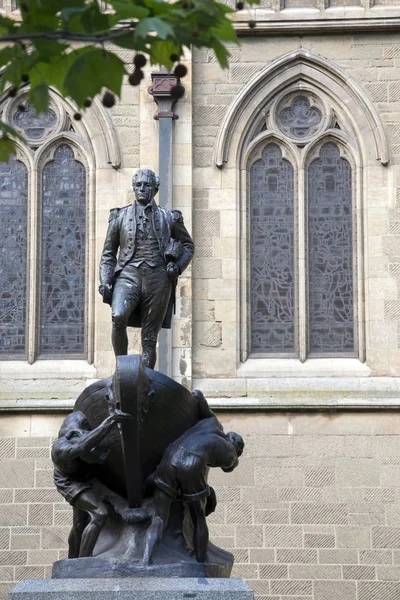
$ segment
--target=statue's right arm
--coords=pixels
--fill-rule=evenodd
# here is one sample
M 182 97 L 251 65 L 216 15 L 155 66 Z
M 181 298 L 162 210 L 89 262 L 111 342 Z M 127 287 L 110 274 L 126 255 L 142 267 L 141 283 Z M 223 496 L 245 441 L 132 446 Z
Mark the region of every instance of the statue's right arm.
M 239 462 L 237 454 L 235 449 L 232 444 L 222 437 L 218 436 L 218 440 L 215 440 L 215 445 L 214 449 L 215 453 L 214 460 L 215 460 L 214 465 L 219 467 L 225 472 L 231 472 L 238 466 Z
M 114 280 L 114 272 L 117 261 L 117 255 L 120 241 L 118 213 L 120 209 L 115 209 L 110 213 L 109 223 L 104 245 L 100 263 L 100 285 L 112 285 Z
M 68 438 L 64 436 L 56 440 L 53 445 L 52 452 L 52 458 L 56 467 L 58 462 L 72 459 L 81 458 L 86 454 L 99 445 L 117 421 L 116 416 L 112 415 L 104 420 L 97 428 L 89 431 L 83 430 L 75 431 L 71 431 Z

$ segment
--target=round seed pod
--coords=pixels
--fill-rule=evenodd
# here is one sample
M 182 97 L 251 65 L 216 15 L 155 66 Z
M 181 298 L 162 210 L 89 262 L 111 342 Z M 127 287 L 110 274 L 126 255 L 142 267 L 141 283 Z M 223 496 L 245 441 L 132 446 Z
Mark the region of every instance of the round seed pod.
M 185 90 L 184 86 L 180 84 L 176 84 L 178 85 L 173 86 L 170 91 L 172 97 L 178 99 L 184 96 Z
M 130 85 L 135 86 L 139 85 L 141 81 L 144 77 L 144 72 L 139 69 L 135 69 L 135 71 L 129 76 L 128 80 L 130 84 Z
M 108 91 L 103 95 L 102 102 L 102 103 L 106 108 L 110 108 L 114 106 L 115 104 L 115 95 Z
M 174 74 L 179 78 L 185 77 L 187 73 L 187 68 L 186 66 L 182 64 L 178 64 L 175 68 L 174 70 Z
M 147 61 L 146 57 L 142 54 L 136 54 L 133 60 L 135 67 L 139 68 L 139 69 L 144 67 L 146 65 Z

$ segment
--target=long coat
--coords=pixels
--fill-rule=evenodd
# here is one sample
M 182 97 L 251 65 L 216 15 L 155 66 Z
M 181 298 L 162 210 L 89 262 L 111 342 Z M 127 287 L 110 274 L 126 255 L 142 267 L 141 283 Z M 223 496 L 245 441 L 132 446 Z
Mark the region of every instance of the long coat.
M 135 203 L 126 207 L 113 209 L 110 211 L 109 224 L 100 263 L 100 285 L 109 284 L 113 286 L 117 278 L 123 269 L 134 256 L 136 236 L 136 216 Z M 164 258 L 166 263 L 165 253 L 172 240 L 182 243 L 182 252 L 175 262 L 181 274 L 192 260 L 194 249 L 194 243 L 184 225 L 181 212 L 176 210 L 170 211 L 156 204 L 153 199 L 152 215 L 153 223 L 161 254 Z M 172 293 L 163 326 L 165 328 L 170 328 L 174 298 L 174 293 Z M 137 327 L 141 327 L 140 307 L 132 313 L 128 325 Z

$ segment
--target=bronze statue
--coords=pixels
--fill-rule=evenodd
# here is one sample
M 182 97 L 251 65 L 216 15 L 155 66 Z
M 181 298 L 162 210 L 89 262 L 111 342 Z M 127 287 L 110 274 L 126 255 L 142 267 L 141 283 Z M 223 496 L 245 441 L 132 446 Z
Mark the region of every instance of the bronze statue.
M 54 443 L 52 449 L 52 458 L 54 465 L 54 482 L 58 491 L 73 506 L 73 524 L 69 537 L 69 558 L 86 557 L 91 555 L 99 535 L 109 516 L 109 506 L 118 515 L 128 523 L 132 523 L 144 520 L 150 516 L 149 510 L 145 508 L 137 509 L 129 509 L 126 500 L 110 490 L 95 477 L 94 465 L 103 463 L 108 456 L 109 450 L 104 443 L 104 438 L 115 425 L 125 419 L 132 419 L 131 415 L 116 411 L 105 419 L 96 429 L 92 430 L 85 415 L 79 411 L 75 411 L 66 417 L 60 429 L 58 438 Z
M 176 210 L 169 211 L 156 204 L 154 198 L 159 188 L 159 180 L 152 170 L 138 170 L 132 180 L 136 201 L 130 206 L 111 210 L 108 229 L 100 264 L 100 285 L 99 290 L 104 302 L 112 305 L 112 345 L 116 356 L 127 354 L 128 349 L 127 326 L 141 327 L 143 365 L 153 368 L 156 361 L 156 343 L 161 327 L 170 328 L 177 281 L 179 276 L 192 260 L 194 249 L 194 244 L 184 225 L 181 212 Z
M 140 355 L 117 356 L 114 376 L 91 383 L 78 397 L 73 413 L 67 417 L 54 444 L 52 454 L 55 467 L 55 482 L 59 491 L 74 508 L 74 520 L 69 542 L 70 546 L 69 559 L 54 562 L 52 578 L 109 577 L 229 577 L 233 562 L 233 555 L 209 542 L 206 517 L 215 510 L 217 503 L 215 491 L 209 486 L 207 480 L 210 467 L 219 467 L 228 473 L 236 467 L 244 447 L 243 438 L 232 432 L 226 434 L 200 390 L 190 391 L 169 377 L 144 366 Z
M 207 485 L 207 476 L 210 467 L 219 467 L 229 473 L 237 466 L 244 447 L 243 438 L 234 432 L 224 433 L 221 423 L 213 416 L 202 420 L 183 434 L 167 448 L 152 478 L 152 482 L 156 488 L 153 499 L 154 513 L 151 524 L 146 534 L 143 564 L 150 564 L 155 547 L 161 541 L 164 530 L 168 524 L 172 501 L 180 500 L 188 505 L 193 525 L 193 546 L 197 562 L 205 563 L 209 538 L 206 516 L 215 510 L 216 504 L 215 492 Z

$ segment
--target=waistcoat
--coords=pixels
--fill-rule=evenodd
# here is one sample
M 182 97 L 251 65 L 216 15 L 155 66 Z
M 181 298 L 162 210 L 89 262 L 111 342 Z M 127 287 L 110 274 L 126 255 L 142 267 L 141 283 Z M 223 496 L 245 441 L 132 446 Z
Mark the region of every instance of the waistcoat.
M 136 267 L 145 262 L 150 267 L 162 266 L 166 264 L 164 258 L 161 254 L 159 244 L 155 232 L 152 218 L 150 218 L 148 222 L 148 234 L 145 240 L 141 239 L 140 233 L 138 227 L 136 228 L 135 245 L 135 251 L 130 263 L 131 264 Z

